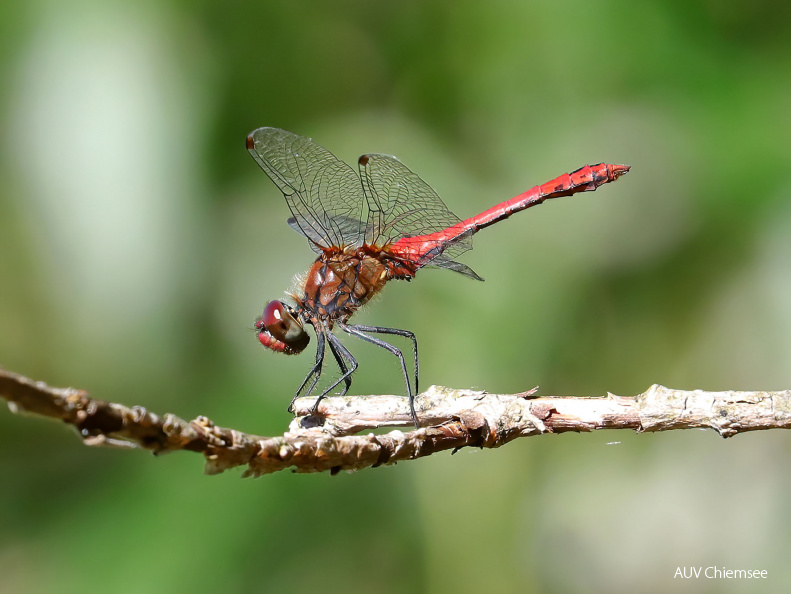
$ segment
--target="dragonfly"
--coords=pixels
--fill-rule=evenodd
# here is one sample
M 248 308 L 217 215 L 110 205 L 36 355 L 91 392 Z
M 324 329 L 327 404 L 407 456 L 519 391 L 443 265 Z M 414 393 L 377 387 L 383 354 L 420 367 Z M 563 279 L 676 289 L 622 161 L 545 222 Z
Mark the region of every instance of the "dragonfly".
M 349 391 L 358 362 L 333 331 L 337 329 L 387 350 L 398 359 L 405 382 L 411 418 L 416 427 L 420 427 L 414 401 L 419 391 L 418 341 L 413 331 L 348 322 L 354 313 L 378 294 L 389 280 L 411 280 L 422 267 L 446 268 L 476 280 L 484 280 L 469 267 L 455 259 L 472 247 L 472 234 L 517 212 L 540 204 L 549 199 L 593 190 L 626 174 L 631 166 L 607 164 L 588 165 L 530 189 L 463 221 L 451 212 L 431 187 L 394 156 L 383 154 L 364 154 L 358 158 L 358 172 L 309 138 L 276 128 L 262 127 L 248 134 L 246 145 L 253 158 L 283 194 L 292 215 L 287 224 L 305 238 L 318 257 L 289 296 L 291 301 L 271 300 L 253 325 L 259 342 L 270 350 L 290 355 L 301 353 L 311 341 L 305 326 L 312 326 L 317 337 L 316 359 L 288 407 L 290 412 L 300 394 L 311 395 L 321 376 L 327 346 L 338 366 L 341 375 L 319 393 L 311 410 L 314 415 L 321 400 L 342 383 L 341 397 Z M 414 382 L 412 386 L 403 351 L 379 337 L 383 335 L 399 336 L 411 341 L 414 360 Z

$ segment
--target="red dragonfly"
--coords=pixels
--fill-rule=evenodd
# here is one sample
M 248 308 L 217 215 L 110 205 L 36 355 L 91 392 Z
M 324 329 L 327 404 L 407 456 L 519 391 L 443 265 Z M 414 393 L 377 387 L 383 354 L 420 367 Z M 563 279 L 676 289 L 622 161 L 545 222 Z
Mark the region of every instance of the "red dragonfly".
M 629 171 L 629 165 L 602 164 L 586 166 L 529 190 L 466 220 L 459 220 L 424 181 L 393 156 L 367 153 L 358 159 L 359 173 L 310 139 L 280 129 L 264 127 L 254 131 L 246 138 L 249 152 L 284 195 L 293 217 L 287 223 L 306 238 L 318 257 L 302 280 L 298 293 L 291 294 L 293 305 L 278 300 L 270 301 L 254 323 L 258 339 L 267 348 L 287 354 L 301 353 L 310 341 L 304 324 L 312 325 L 318 340 L 315 362 L 293 397 L 288 410 L 307 385 L 306 395 L 313 391 L 322 373 L 326 342 L 342 375 L 318 395 L 312 411 L 325 396 L 343 381 L 342 395 L 346 394 L 359 363 L 332 332 L 336 326 L 346 333 L 386 349 L 398 358 L 406 385 L 412 421 L 419 426 L 414 404 L 419 378 L 417 340 L 412 331 L 348 323 L 352 315 L 393 279 L 411 280 L 420 268 L 428 266 L 450 269 L 477 280 L 484 280 L 468 267 L 454 259 L 471 247 L 472 234 L 483 228 L 549 199 L 597 189 L 601 185 L 614 181 Z M 412 342 L 414 357 L 414 393 L 402 351 L 373 334 L 404 336 Z

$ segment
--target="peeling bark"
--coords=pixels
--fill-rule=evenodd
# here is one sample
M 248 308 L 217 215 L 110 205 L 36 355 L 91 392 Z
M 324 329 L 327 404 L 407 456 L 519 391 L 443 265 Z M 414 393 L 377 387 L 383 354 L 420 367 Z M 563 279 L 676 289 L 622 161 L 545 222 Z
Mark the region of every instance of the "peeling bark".
M 516 438 L 546 433 L 583 432 L 604 429 L 631 429 L 638 432 L 709 427 L 726 437 L 753 430 L 791 428 L 791 391 L 716 392 L 672 390 L 656 384 L 638 396 L 573 397 L 535 396 L 535 389 L 523 393 L 503 395 L 433 386 L 416 398 L 416 408 L 422 427 L 414 430 L 406 398 L 386 395 L 330 397 L 323 399 L 315 416 L 311 414 L 314 398 L 300 398 L 293 404 L 296 416 L 283 436 L 263 437 L 217 426 L 204 415 L 188 422 L 169 413 L 161 416 L 140 407 L 131 407 L 92 398 L 85 390 L 58 388 L 0 369 L 0 395 L 6 399 L 12 412 L 27 413 L 59 419 L 75 427 L 85 445 L 141 448 L 157 452 L 188 450 L 204 454 L 206 474 L 216 474 L 237 466 L 248 466 L 243 476 L 259 476 L 289 468 L 296 472 L 349 471 L 395 463 L 467 446 L 496 448 Z M 369 432 L 380 427 L 405 427 L 381 435 Z

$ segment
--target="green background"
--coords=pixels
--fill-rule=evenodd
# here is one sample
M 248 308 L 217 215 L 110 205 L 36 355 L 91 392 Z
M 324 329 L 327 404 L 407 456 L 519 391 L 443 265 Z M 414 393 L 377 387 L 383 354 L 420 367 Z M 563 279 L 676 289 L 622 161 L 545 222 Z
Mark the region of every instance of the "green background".
M 630 175 L 595 192 L 555 201 L 479 233 L 463 261 L 488 280 L 481 284 L 444 271 L 422 270 L 413 283 L 394 283 L 355 320 L 415 330 L 421 341 L 422 382 L 508 393 L 540 385 L 542 395 L 634 395 L 657 383 L 684 389 L 791 389 L 791 189 L 791 5 L 787 2 L 502 2 L 159 2 L 36 1 L 3 3 L 0 15 L 0 365 L 58 386 L 80 386 L 97 397 L 191 418 L 203 413 L 219 424 L 262 435 L 281 434 L 290 419 L 284 408 L 313 358 L 264 353 L 250 329 L 266 301 L 280 297 L 314 257 L 303 240 L 286 226 L 287 205 L 244 149 L 245 134 L 265 124 L 307 135 L 350 163 L 362 152 L 394 153 L 438 192 L 453 211 L 464 218 L 585 163 L 629 163 Z M 155 458 L 145 453 L 85 448 L 64 425 L 0 412 L 0 592 L 261 592 L 265 591 L 388 592 L 786 591 L 790 580 L 789 435 L 780 431 L 742 435 L 726 442 L 709 430 L 640 435 L 622 431 L 535 437 L 493 451 L 467 450 L 354 474 L 278 475 L 242 481 L 239 470 L 204 477 L 201 457 L 186 452 Z M 346 339 L 361 364 L 354 386 L 355 393 L 403 393 L 398 368 L 385 351 Z M 673 579 L 677 566 L 768 570 L 763 582 Z

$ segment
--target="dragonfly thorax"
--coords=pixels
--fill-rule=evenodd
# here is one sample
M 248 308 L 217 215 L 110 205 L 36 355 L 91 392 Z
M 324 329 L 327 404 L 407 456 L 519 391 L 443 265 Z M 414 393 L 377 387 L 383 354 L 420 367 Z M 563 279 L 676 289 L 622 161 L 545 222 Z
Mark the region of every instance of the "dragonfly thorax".
M 414 273 L 404 269 L 400 263 L 383 258 L 377 250 L 365 246 L 354 250 L 326 250 L 312 265 L 306 276 L 301 304 L 308 314 L 322 320 L 331 327 L 333 321 L 338 320 L 344 322 L 358 309 L 378 293 L 388 281 L 394 278 L 411 278 Z

